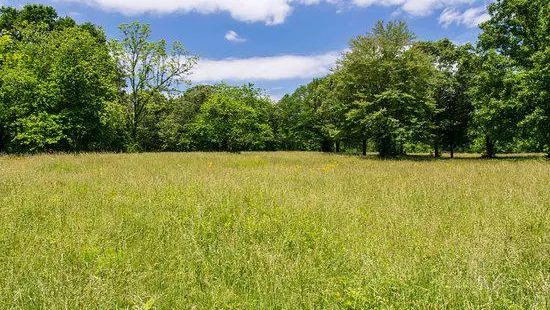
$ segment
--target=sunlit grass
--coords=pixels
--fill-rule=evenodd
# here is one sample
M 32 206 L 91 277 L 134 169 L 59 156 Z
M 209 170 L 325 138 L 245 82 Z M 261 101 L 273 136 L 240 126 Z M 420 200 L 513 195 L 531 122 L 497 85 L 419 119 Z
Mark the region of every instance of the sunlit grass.
M 550 249 L 550 163 L 543 159 L 507 159 L 486 161 L 477 159 L 384 161 L 376 159 L 308 153 L 274 153 L 214 154 L 47 155 L 28 157 L 0 157 L 0 309 L 73 309 L 106 308 L 191 309 L 231 308 L 249 309 L 344 308 L 523 308 L 544 309 L 549 305 Z

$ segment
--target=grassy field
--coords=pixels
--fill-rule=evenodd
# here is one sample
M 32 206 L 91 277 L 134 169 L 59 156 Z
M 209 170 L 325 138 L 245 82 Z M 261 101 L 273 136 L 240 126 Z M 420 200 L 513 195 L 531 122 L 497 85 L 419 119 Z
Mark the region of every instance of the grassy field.
M 326 309 L 417 308 L 548 309 L 550 300 L 550 162 L 540 159 L 512 159 L 490 160 L 467 159 L 426 161 L 418 160 L 389 161 L 310 153 L 252 153 L 248 154 L 209 154 L 45 155 L 30 157 L 0 157 L 0 309 L 213 309 Z

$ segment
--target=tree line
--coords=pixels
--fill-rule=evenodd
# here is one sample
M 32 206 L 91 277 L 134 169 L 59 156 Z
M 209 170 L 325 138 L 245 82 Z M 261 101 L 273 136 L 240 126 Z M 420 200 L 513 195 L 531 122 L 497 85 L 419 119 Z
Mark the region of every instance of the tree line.
M 378 22 L 370 32 L 352 39 L 330 74 L 319 78 L 274 102 L 260 89 L 251 84 L 238 87 L 225 84 L 188 86 L 188 79 L 199 59 L 187 51 L 181 42 L 151 41 L 149 24 L 133 23 L 120 25 L 121 40 L 108 40 L 102 28 L 89 23 L 78 24 L 69 17 L 59 17 L 54 8 L 42 5 L 27 5 L 22 8 L 2 7 L 0 13 L 0 151 L 11 153 L 106 151 L 215 151 L 304 150 L 333 152 L 377 152 L 384 157 L 400 156 L 410 152 L 430 152 L 437 157 L 444 152 L 481 152 L 487 157 L 493 157 L 499 152 L 550 152 L 550 64 L 550 9 L 547 0 L 499 0 L 487 7 L 491 18 L 480 26 L 482 31 L 476 44 L 457 45 L 446 38 L 435 42 L 418 41 L 405 22 Z

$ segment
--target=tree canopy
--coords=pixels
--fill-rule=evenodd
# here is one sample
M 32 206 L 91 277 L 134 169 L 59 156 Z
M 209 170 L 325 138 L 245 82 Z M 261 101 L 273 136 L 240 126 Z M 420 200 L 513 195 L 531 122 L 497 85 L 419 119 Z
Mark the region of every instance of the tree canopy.
M 488 6 L 490 20 L 480 25 L 481 33 L 476 44 L 457 45 L 445 38 L 438 41 L 419 41 L 404 21 L 377 22 L 371 31 L 353 38 L 329 74 L 317 78 L 276 102 L 252 84 L 241 86 L 222 84 L 189 86 L 189 78 L 200 59 L 178 42 L 152 41 L 150 25 L 135 22 L 120 25 L 120 40 L 108 40 L 102 28 L 90 23 L 79 24 L 69 17 L 60 17 L 54 8 L 40 4 L 0 8 L 0 152 L 25 153 L 53 151 L 71 152 L 90 151 L 217 151 L 294 150 L 363 153 L 374 150 L 384 157 L 401 156 L 409 152 L 431 152 L 437 158 L 444 152 L 481 152 L 488 158 L 500 152 L 550 152 L 550 39 L 549 2 L 542 0 L 498 0 Z

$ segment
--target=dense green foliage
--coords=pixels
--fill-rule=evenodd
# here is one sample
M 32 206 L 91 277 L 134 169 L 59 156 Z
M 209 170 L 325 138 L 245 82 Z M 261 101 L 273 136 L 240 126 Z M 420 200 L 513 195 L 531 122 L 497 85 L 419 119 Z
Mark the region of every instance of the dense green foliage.
M 199 150 L 229 151 L 258 150 L 264 150 L 273 144 L 273 133 L 269 123 L 271 104 L 270 100 L 259 95 L 259 91 L 249 86 L 238 88 L 220 85 L 215 93 L 210 96 L 200 108 L 196 120 L 190 125 L 189 130 L 195 144 L 192 149 Z
M 2 34 L 1 46 L 0 89 L 0 149 L 12 152 L 37 152 L 49 150 L 65 151 L 114 150 L 123 146 L 120 136 L 123 132 L 117 126 L 117 93 L 120 82 L 115 63 L 110 55 L 103 32 L 99 29 L 89 26 L 78 26 L 67 19 L 59 19 L 51 8 L 39 6 L 26 6 L 10 26 L 5 20 L 5 12 L 2 16 L 2 23 L 6 28 Z
M 420 142 L 427 135 L 429 127 L 429 117 L 434 109 L 433 104 L 428 92 L 433 74 L 432 58 L 415 47 L 410 48 L 413 36 L 404 22 L 383 24 L 379 22 L 370 34 L 353 39 L 350 44 L 351 51 L 345 55 L 337 68 L 336 75 L 338 82 L 336 90 L 340 101 L 348 104 L 346 117 L 349 122 L 350 132 L 365 139 L 373 139 L 376 148 L 383 157 L 404 154 L 404 144 L 409 141 Z
M 409 152 L 430 151 L 438 158 L 443 151 L 483 152 L 489 158 L 500 152 L 550 152 L 550 29 L 548 1 L 499 0 L 489 6 L 490 20 L 481 25 L 482 30 L 477 47 L 471 45 L 457 46 L 447 39 L 434 42 L 419 42 L 404 22 L 377 23 L 370 33 L 354 38 L 329 75 L 316 79 L 275 103 L 253 86 L 200 85 L 184 89 L 199 57 L 190 54 L 180 42 L 151 41 L 149 25 L 134 23 L 120 25 L 122 39 L 108 41 L 102 29 L 88 23 L 79 25 L 69 17 L 59 17 L 53 8 L 41 5 L 28 5 L 19 10 L 7 6 L 0 10 L 0 152 L 89 151 L 208 151 L 283 150 L 356 151 L 376 151 L 385 157 L 401 156 Z
M 481 26 L 482 31 L 479 44 L 483 52 L 483 57 L 489 58 L 488 70 L 500 75 L 500 94 L 494 99 L 504 105 L 503 109 L 507 114 L 514 113 L 513 118 L 502 121 L 510 124 L 513 130 L 521 133 L 513 137 L 517 139 L 522 139 L 531 147 L 537 149 L 544 149 L 550 154 L 550 17 L 550 2 L 545 0 L 499 0 L 492 4 L 488 8 L 492 18 Z M 487 73 L 485 77 L 491 79 L 492 73 Z M 484 101 L 492 106 L 497 102 Z
M 165 105 L 166 99 L 164 95 L 169 96 L 178 91 L 178 86 L 186 81 L 187 76 L 196 62 L 197 58 L 189 55 L 181 43 L 177 41 L 173 43 L 172 48 L 168 50 L 166 41 L 150 42 L 150 25 L 143 25 L 136 22 L 129 24 L 122 24 L 119 28 L 123 35 L 123 39 L 119 41 L 115 40 L 110 43 L 111 49 L 125 79 L 128 87 L 125 94 L 121 96 L 121 103 L 126 106 L 127 116 L 127 124 L 129 136 L 129 147 L 138 150 L 151 143 L 153 138 L 145 133 L 149 127 L 145 124 L 152 113 Z
M 455 148 L 464 147 L 468 142 L 468 131 L 470 127 L 473 110 L 471 99 L 468 92 L 471 85 L 473 58 L 471 51 L 472 47 L 468 45 L 457 47 L 447 38 L 436 42 L 419 42 L 415 46 L 434 58 L 436 66 L 436 74 L 432 86 L 432 97 L 435 105 L 431 119 L 433 144 L 435 157 L 440 157 L 440 148 L 449 150 L 453 158 Z

